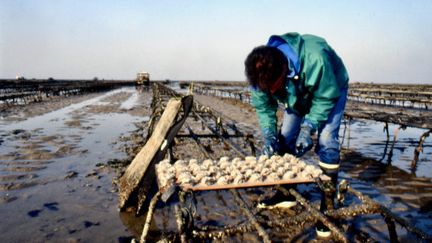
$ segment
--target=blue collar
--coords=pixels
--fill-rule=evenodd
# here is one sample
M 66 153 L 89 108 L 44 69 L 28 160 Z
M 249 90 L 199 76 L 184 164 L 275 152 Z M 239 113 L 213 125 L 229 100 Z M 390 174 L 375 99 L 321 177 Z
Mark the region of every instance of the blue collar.
M 277 47 L 278 49 L 282 51 L 287 58 L 288 59 L 288 63 L 290 67 L 290 72 L 287 76 L 288 78 L 292 78 L 300 73 L 300 62 L 298 56 L 287 42 L 280 37 L 273 35 L 275 36 L 271 36 L 267 44 L 267 46 Z

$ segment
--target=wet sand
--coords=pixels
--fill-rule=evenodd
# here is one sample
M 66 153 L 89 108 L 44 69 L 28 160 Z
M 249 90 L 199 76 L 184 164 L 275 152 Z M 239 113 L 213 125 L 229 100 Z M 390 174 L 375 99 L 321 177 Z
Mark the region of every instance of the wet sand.
M 128 136 L 138 128 L 134 125 L 145 123 L 148 119 L 151 96 L 149 92 L 138 93 L 133 89 L 126 88 L 112 92 L 87 95 L 32 105 L 33 106 L 22 111 L 18 109 L 10 111 L 11 116 L 1 120 L 0 136 L 2 143 L 0 149 L 0 211 L 3 218 L 0 233 L 3 242 L 76 242 L 80 241 L 105 242 L 115 242 L 130 238 L 130 234 L 119 218 L 117 206 L 117 188 L 113 183 L 117 173 L 107 162 L 128 158 L 125 148 L 132 140 L 121 140 L 123 136 Z M 39 104 L 44 107 L 36 108 Z
M 123 89 L 107 93 L 68 98 L 60 101 L 40 104 L 21 112 L 19 108 L 10 112 L 8 116 L 0 121 L 0 211 L 4 219 L 0 229 L 0 234 L 5 242 L 33 241 L 38 242 L 107 242 L 130 241 L 131 237 L 141 234 L 144 215 L 138 217 L 125 213 L 118 214 L 116 178 L 142 146 L 146 132 L 146 122 L 150 113 L 151 91 L 139 93 L 132 89 Z M 349 149 L 344 150 L 340 177 L 349 180 L 354 187 L 408 219 L 422 229 L 429 229 L 432 225 L 432 183 L 430 177 L 418 176 L 400 168 L 405 153 L 396 151 L 393 156 L 393 166 L 379 161 L 385 141 L 369 145 L 375 154 L 364 148 L 352 146 L 371 139 L 360 134 L 368 132 L 363 128 L 371 125 L 359 123 L 352 126 L 351 145 L 347 146 L 348 139 L 343 142 Z M 200 219 L 197 226 L 244 223 L 244 218 L 239 217 L 233 198 L 226 192 L 203 192 L 198 195 Z M 250 132 L 260 141 L 260 136 L 254 112 L 249 106 L 208 96 L 195 95 L 198 101 L 211 107 L 236 121 L 243 130 Z M 175 222 L 168 219 L 174 215 L 171 207 L 162 205 L 157 209 L 152 231 L 175 231 Z M 382 241 L 386 236 L 373 230 L 387 228 L 374 216 L 357 223 L 365 228 L 372 228 L 372 235 Z M 188 140 L 180 141 L 176 156 L 191 158 L 198 156 L 199 152 Z M 300 191 L 308 198 L 315 201 L 319 193 L 315 188 L 301 187 Z M 259 242 L 260 238 L 254 233 L 231 240 Z M 428 160 L 426 156 L 430 154 L 430 149 L 426 149 L 426 155 L 422 155 L 421 171 Z M 243 195 L 253 198 L 262 193 L 251 192 L 243 191 Z M 316 160 L 315 155 L 311 152 L 306 155 L 307 159 Z M 312 240 L 305 235 L 298 239 Z M 233 153 L 223 150 L 219 155 Z

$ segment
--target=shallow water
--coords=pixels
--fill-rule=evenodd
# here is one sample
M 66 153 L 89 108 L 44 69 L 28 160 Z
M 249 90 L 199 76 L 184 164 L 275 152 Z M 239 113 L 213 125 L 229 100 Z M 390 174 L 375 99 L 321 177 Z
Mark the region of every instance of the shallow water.
M 401 126 L 393 124 L 389 124 L 389 132 L 390 136 L 388 140 L 384 130 L 384 123 L 363 120 L 351 122 L 351 124 L 347 125 L 343 147 L 353 149 L 368 157 L 371 157 L 384 163 L 388 163 L 398 167 L 410 173 L 412 172 L 419 177 L 425 177 L 432 178 L 432 138 L 428 137 L 423 145 L 423 150 L 420 154 L 417 164 L 417 169 L 411 171 L 411 162 L 414 157 L 414 150 L 418 145 L 421 135 L 428 131 L 425 129 L 419 129 L 410 127 L 396 131 Z M 341 137 L 343 134 L 344 126 L 341 127 Z M 394 145 L 393 144 L 395 134 L 397 136 Z M 348 128 L 350 131 L 350 136 L 348 139 Z M 393 150 L 391 149 L 393 145 Z
M 2 217 L 0 233 L 3 242 L 21 242 L 30 240 L 34 242 L 54 242 L 88 240 L 96 242 L 117 242 L 119 237 L 126 237 L 130 235 L 118 217 L 116 188 L 112 184 L 114 172 L 106 166 L 107 160 L 126 157 L 125 151 L 120 150 L 119 137 L 136 129 L 134 122 L 148 121 L 148 117 L 130 115 L 122 110 L 136 105 L 137 98 L 117 102 L 120 108 L 111 112 L 87 112 L 94 105 L 103 106 L 102 100 L 121 93 L 131 97 L 138 96 L 134 89 L 125 88 L 103 94 L 95 98 L 19 122 L 9 123 L 3 122 L 0 129 L 0 137 L 3 141 L 0 148 L 0 210 Z
M 394 212 L 425 232 L 431 234 L 432 222 L 432 143 L 430 137 L 426 139 L 415 169 L 411 169 L 411 162 L 414 157 L 414 150 L 417 146 L 421 135 L 428 130 L 415 128 L 397 129 L 400 125 L 389 124 L 389 140 L 383 128 L 385 124 L 373 121 L 353 121 L 346 129 L 343 147 L 355 151 L 346 153 L 346 157 L 341 166 L 340 178 L 348 179 L 354 188 L 369 196 L 376 201 L 389 208 Z M 340 134 L 343 135 L 343 126 Z M 350 135 L 348 140 L 348 132 Z M 393 143 L 396 134 L 396 139 Z

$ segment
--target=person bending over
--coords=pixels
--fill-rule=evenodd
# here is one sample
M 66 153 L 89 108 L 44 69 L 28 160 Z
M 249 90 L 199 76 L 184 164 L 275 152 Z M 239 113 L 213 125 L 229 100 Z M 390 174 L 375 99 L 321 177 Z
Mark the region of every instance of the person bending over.
M 309 34 L 301 35 L 297 33 L 288 33 L 281 35 L 272 35 L 267 44 L 254 48 L 245 60 L 245 74 L 252 91 L 252 104 L 255 108 L 264 139 L 263 153 L 268 155 L 289 153 L 300 157 L 314 146 L 311 136 L 317 132 L 317 143 L 314 149 L 320 159 L 319 164 L 322 168 L 334 170 L 339 168 L 340 152 L 338 135 L 347 97 L 348 83 L 348 74 L 342 61 L 339 57 L 323 38 Z M 284 109 L 282 126 L 278 132 L 276 112 L 281 105 Z

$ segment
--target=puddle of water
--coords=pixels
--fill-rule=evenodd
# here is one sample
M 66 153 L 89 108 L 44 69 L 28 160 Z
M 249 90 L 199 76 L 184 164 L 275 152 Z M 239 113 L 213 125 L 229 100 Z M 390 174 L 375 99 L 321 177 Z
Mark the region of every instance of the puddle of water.
M 98 104 L 101 99 L 120 92 L 135 92 L 134 89 L 119 89 L 85 101 L 39 116 L 15 123 L 3 124 L 0 128 L 0 137 L 2 141 L 0 148 L 0 197 L 3 201 L 0 205 L 0 212 L 3 219 L 8 224 L 1 224 L 0 233 L 3 242 L 21 242 L 30 240 L 38 242 L 78 241 L 85 239 L 95 241 L 111 241 L 123 236 L 127 237 L 130 235 L 118 217 L 117 200 L 117 193 L 112 183 L 114 172 L 104 165 L 109 159 L 126 158 L 125 152 L 121 150 L 117 141 L 120 136 L 136 129 L 134 123 L 148 120 L 148 117 L 133 116 L 127 113 L 85 113 L 86 106 Z M 28 172 L 23 172 L 18 167 L 38 167 L 41 169 Z M 44 158 L 33 158 L 38 152 L 45 156 L 54 155 L 48 161 Z M 70 126 L 67 122 L 77 120 L 81 123 L 76 126 Z M 7 158 L 7 154 L 19 156 L 15 159 Z M 16 130 L 16 135 L 10 134 Z
M 387 135 L 385 131 L 383 131 L 384 123 L 372 121 L 356 121 L 351 123 L 350 128 L 347 128 L 344 140 L 343 147 L 353 149 L 365 156 L 373 158 L 380 161 L 394 165 L 404 170 L 409 173 L 411 173 L 411 162 L 414 157 L 414 151 L 418 144 L 421 135 L 428 130 L 409 127 L 405 129 L 401 129 L 397 132 L 395 131 L 400 125 L 389 124 L 389 139 L 387 139 Z M 423 145 L 423 150 L 420 154 L 415 173 L 418 177 L 425 177 L 432 178 L 431 174 L 432 170 L 432 138 L 428 136 Z M 393 146 L 394 134 L 397 133 L 397 138 Z M 343 136 L 343 126 L 341 126 L 340 136 Z M 350 129 L 350 136 L 348 139 L 348 129 Z
M 46 127 L 48 123 L 51 126 L 57 124 L 51 121 L 57 121 L 60 119 L 65 119 L 65 116 L 69 113 L 81 109 L 85 107 L 93 104 L 97 104 L 101 100 L 105 98 L 114 94 L 119 93 L 126 90 L 130 90 L 127 88 L 123 88 L 108 92 L 102 95 L 79 103 L 73 104 L 63 108 L 38 116 L 36 116 L 26 120 L 12 123 L 4 121 L 0 121 L 2 124 L 1 130 L 5 131 L 9 130 L 20 129 L 32 130 L 37 128 Z
M 136 92 L 131 95 L 133 96 L 131 96 L 125 101 L 120 105 L 120 109 L 123 109 L 128 110 L 133 108 L 136 104 L 138 100 L 138 93 Z

